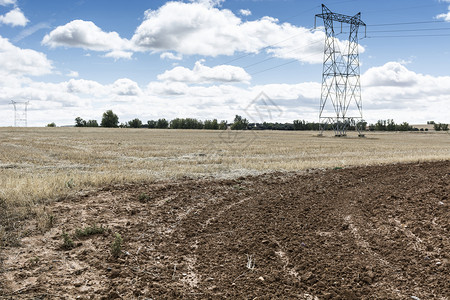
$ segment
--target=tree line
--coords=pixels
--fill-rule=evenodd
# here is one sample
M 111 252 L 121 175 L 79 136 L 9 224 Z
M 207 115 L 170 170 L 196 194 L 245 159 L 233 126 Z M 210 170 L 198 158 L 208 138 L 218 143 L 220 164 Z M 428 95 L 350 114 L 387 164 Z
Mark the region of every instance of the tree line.
M 203 121 L 193 118 L 176 118 L 170 121 L 163 118 L 156 120 L 150 120 L 144 124 L 140 119 L 136 118 L 125 123 L 119 123 L 119 118 L 111 109 L 104 113 L 100 124 L 95 120 L 84 120 L 80 117 L 75 118 L 75 127 L 94 127 L 125 128 L 186 129 L 224 130 L 229 128 L 232 130 L 288 130 L 297 131 L 301 130 L 316 131 L 321 129 L 321 124 L 317 122 L 308 122 L 304 120 L 295 120 L 291 123 L 266 122 L 262 123 L 251 123 L 245 118 L 236 114 L 233 122 L 229 123 L 225 120 L 219 121 L 216 119 Z M 360 130 L 365 131 L 420 131 L 406 122 L 396 124 L 392 118 L 385 120 L 379 120 L 374 124 L 369 124 L 363 120 L 357 124 L 349 126 L 348 130 L 355 130 L 357 125 Z M 433 124 L 436 131 L 449 131 L 448 124 L 436 123 L 431 121 L 427 124 Z M 332 130 L 332 125 L 323 125 L 325 130 Z M 53 122 L 51 127 L 55 126 Z

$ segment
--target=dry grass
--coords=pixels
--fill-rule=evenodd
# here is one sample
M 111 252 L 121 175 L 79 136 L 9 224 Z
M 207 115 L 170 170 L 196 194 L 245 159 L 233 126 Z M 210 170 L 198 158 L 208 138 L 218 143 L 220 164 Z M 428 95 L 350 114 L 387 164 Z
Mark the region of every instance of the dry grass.
M 78 128 L 0 128 L 0 208 L 2 216 L 0 223 L 0 247 L 7 233 L 19 228 L 25 216 L 37 217 L 39 228 L 44 229 L 49 222 L 50 215 L 44 210 L 46 203 L 84 189 L 90 189 L 113 183 L 134 182 L 178 178 L 185 176 L 196 177 L 208 176 L 221 177 L 232 177 L 279 170 L 286 171 L 295 171 L 313 168 L 326 168 L 388 163 L 450 159 L 450 135 L 446 133 L 369 133 L 365 139 L 351 138 L 317 137 L 315 132 L 283 132 L 261 131 L 256 132 L 173 130 Z

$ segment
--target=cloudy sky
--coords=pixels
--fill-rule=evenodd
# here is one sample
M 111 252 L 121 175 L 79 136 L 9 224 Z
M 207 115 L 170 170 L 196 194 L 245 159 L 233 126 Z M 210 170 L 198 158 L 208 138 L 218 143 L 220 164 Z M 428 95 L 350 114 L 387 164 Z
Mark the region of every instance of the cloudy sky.
M 314 15 L 320 13 L 322 1 L 334 12 L 351 15 L 361 12 L 363 21 L 367 24 L 367 36 L 363 28 L 359 32 L 362 93 L 364 119 L 370 122 L 391 118 L 397 122 L 424 123 L 429 120 L 450 123 L 450 0 L 345 0 L 210 0 L 160 1 L 76 0 L 70 1 L 0 0 L 0 126 L 12 126 L 15 122 L 12 101 L 31 101 L 28 110 L 28 126 L 43 126 L 53 121 L 58 125 L 72 125 L 76 117 L 100 120 L 104 110 L 112 109 L 123 123 L 137 117 L 144 121 L 161 118 L 189 117 L 203 119 L 232 120 L 237 113 L 255 122 L 291 122 L 296 119 L 318 121 L 324 40 L 322 19 L 317 20 L 318 29 L 314 30 Z M 337 37 L 344 40 L 347 28 Z

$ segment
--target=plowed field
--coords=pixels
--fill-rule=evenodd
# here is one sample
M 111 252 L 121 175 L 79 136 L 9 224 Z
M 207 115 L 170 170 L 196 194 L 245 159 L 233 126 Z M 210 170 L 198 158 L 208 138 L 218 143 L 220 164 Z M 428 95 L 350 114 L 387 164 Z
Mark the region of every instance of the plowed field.
M 48 209 L 54 217 L 53 227 L 45 233 L 39 233 L 33 220 L 28 224 L 29 235 L 21 240 L 21 246 L 4 249 L 1 256 L 0 292 L 4 299 L 170 299 L 450 299 L 450 214 L 449 205 L 450 161 L 431 162 L 266 174 L 232 179 L 184 179 L 157 183 L 111 186 L 54 203 Z M 107 228 L 103 233 L 76 238 L 75 230 L 95 225 Z M 110 252 L 116 231 L 123 239 L 120 257 L 114 258 Z M 74 249 L 62 249 L 62 232 L 67 232 L 74 240 Z

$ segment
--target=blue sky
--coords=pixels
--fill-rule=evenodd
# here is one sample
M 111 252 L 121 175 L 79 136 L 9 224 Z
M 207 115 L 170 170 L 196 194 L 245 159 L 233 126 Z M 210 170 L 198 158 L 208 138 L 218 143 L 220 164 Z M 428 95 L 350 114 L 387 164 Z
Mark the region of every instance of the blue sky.
M 266 0 L 130 1 L 100 0 L 58 1 L 0 0 L 0 126 L 14 125 L 12 101 L 29 101 L 28 126 L 44 126 L 52 121 L 61 126 L 73 124 L 75 117 L 100 120 L 104 110 L 113 109 L 123 123 L 137 117 L 144 121 L 161 118 L 189 117 L 232 121 L 236 113 L 253 121 L 290 122 L 296 119 L 318 121 L 324 38 L 322 19 L 317 20 L 318 29 L 314 31 L 314 15 L 321 12 L 321 2 L 334 12 L 351 15 L 361 12 L 363 21 L 367 24 L 367 38 L 360 29 L 360 51 L 363 116 L 369 122 L 391 118 L 397 122 L 424 123 L 429 120 L 450 123 L 450 25 L 449 0 L 400 0 L 394 1 L 344 0 L 322 1 Z M 263 91 L 276 107 L 264 107 L 267 114 L 262 114 L 255 99 Z M 337 38 L 346 39 L 344 33 Z

